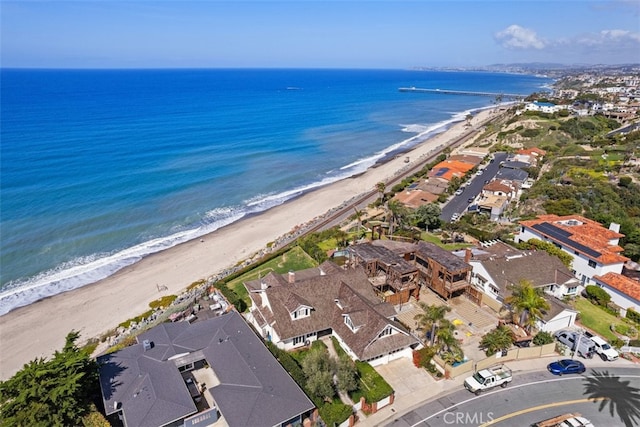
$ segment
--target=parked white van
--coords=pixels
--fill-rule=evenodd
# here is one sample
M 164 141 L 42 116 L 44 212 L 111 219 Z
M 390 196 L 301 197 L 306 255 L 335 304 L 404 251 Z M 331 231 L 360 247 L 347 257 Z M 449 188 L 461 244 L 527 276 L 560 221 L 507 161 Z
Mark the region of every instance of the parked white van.
M 586 358 L 592 358 L 596 351 L 595 343 L 586 335 L 571 331 L 560 331 L 555 334 L 556 339 L 567 346 L 579 356 Z
M 600 356 L 603 360 L 608 361 L 613 361 L 619 359 L 619 353 L 609 344 L 605 340 L 598 336 L 594 335 L 590 337 L 591 341 L 595 344 L 595 350 Z

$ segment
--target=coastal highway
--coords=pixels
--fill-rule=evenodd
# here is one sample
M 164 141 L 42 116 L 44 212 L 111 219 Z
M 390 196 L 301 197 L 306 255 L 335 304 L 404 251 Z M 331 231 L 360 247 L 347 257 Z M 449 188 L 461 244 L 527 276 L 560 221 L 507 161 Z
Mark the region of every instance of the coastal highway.
M 505 389 L 500 388 L 475 396 L 463 388 L 447 395 L 441 396 L 393 419 L 387 426 L 402 427 L 442 427 L 454 425 L 510 427 L 530 426 L 532 423 L 566 413 L 577 412 L 588 419 L 596 426 L 613 426 L 628 427 L 640 425 L 640 371 L 634 367 L 612 367 L 605 367 L 589 369 L 582 375 L 553 376 L 547 371 L 530 372 L 514 377 L 513 382 Z

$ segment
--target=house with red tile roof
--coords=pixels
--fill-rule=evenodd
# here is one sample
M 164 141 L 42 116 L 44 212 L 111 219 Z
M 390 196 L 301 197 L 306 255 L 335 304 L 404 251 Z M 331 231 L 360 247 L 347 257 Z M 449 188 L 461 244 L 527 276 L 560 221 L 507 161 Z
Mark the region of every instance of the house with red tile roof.
M 640 312 L 640 281 L 628 277 L 621 274 L 609 272 L 601 276 L 595 276 L 594 279 L 596 285 L 601 287 L 611 295 L 611 301 L 621 308 L 621 315 L 625 317 L 627 309 L 632 309 L 637 312 Z
M 475 167 L 475 165 L 470 163 L 453 160 L 446 160 L 435 165 L 428 175 L 431 178 L 441 178 L 450 181 L 453 177 L 457 177 L 462 178 L 467 172 Z
M 624 265 L 628 258 L 622 255 L 623 248 L 618 244 L 620 238 L 625 236 L 619 232 L 619 224 L 613 223 L 607 229 L 598 222 L 576 215 L 563 216 L 551 215 L 541 215 L 534 219 L 520 222 L 520 233 L 515 237 L 515 242 L 523 242 L 534 239 L 550 242 L 572 256 L 572 271 L 584 286 L 595 284 L 594 276 L 603 276 L 608 273 L 621 273 Z

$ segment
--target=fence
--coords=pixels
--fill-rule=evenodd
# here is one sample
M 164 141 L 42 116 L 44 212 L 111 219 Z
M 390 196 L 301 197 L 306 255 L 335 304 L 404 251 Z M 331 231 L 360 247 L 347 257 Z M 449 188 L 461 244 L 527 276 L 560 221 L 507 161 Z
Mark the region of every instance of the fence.
M 623 353 L 627 353 L 640 354 L 640 347 L 630 346 L 624 346 L 620 347 L 620 352 Z
M 453 366 L 446 363 L 437 355 L 432 358 L 432 362 L 440 372 L 444 374 L 445 378 L 453 378 L 471 372 L 487 368 L 494 365 L 514 360 L 531 359 L 555 353 L 556 343 L 544 344 L 546 345 L 521 348 L 515 348 L 510 350 L 505 353 L 497 353 L 492 356 L 477 361 L 471 360 Z

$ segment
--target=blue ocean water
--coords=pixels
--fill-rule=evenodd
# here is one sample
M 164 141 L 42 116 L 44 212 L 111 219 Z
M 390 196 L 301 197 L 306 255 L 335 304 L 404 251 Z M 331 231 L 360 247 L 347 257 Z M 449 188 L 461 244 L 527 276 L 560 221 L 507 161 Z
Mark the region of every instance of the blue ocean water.
M 531 94 L 551 82 L 535 76 L 473 72 L 435 72 L 400 70 L 273 70 L 269 69 L 179 70 L 31 70 L 1 69 L 1 107 L 0 314 L 42 298 L 100 280 L 147 255 L 197 237 L 253 213 L 263 211 L 311 189 L 362 172 L 392 150 L 416 144 L 474 110 L 492 105 L 496 100 L 490 97 L 400 93 L 398 87 L 415 87 L 507 93 Z

